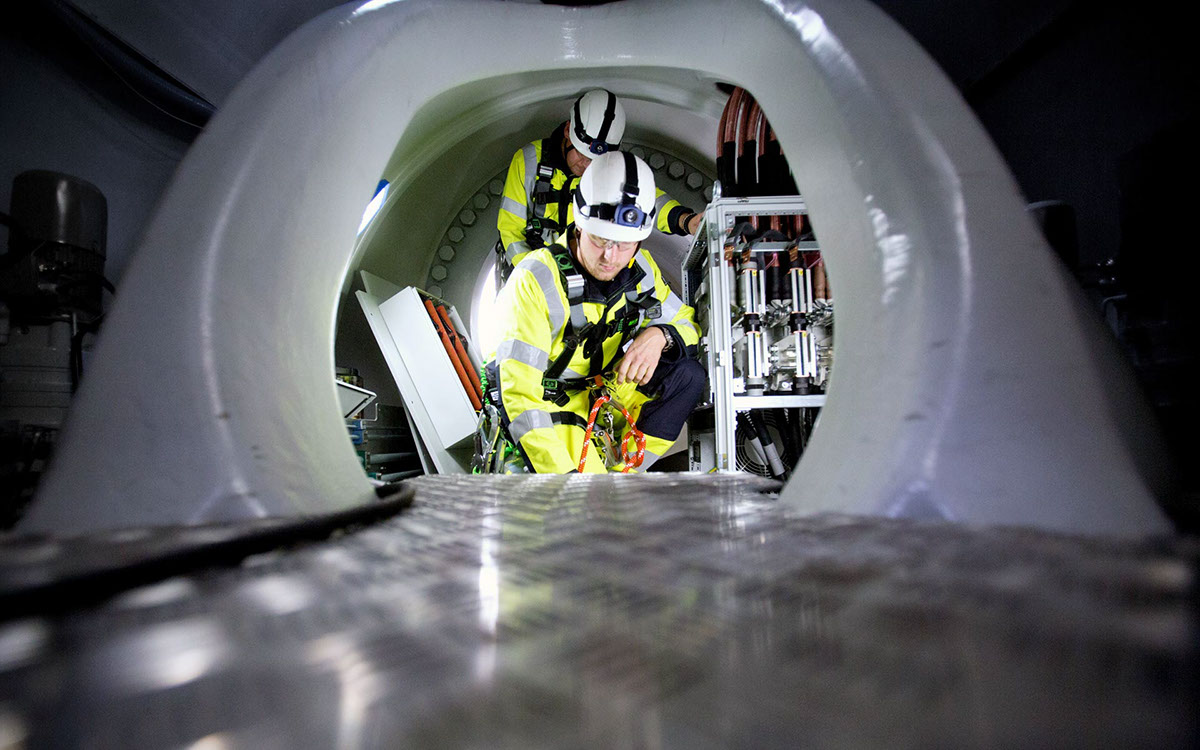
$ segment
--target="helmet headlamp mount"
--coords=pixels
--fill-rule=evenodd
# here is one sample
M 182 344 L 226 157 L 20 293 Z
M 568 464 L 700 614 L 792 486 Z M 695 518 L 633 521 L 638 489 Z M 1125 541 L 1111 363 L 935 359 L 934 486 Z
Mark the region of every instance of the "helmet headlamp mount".
M 576 100 L 573 106 L 573 115 L 572 119 L 574 136 L 581 142 L 587 146 L 587 150 L 592 157 L 601 155 L 619 149 L 619 143 L 610 143 L 607 139 L 616 114 L 617 99 L 613 93 L 606 91 L 607 101 L 601 126 L 596 136 L 588 134 L 583 124 L 584 120 L 580 110 L 580 104 L 582 97 Z
M 576 210 L 585 217 L 613 223 L 620 226 L 638 229 L 646 227 L 653 219 L 657 209 L 645 212 L 635 203 L 639 193 L 636 161 L 630 152 L 620 152 L 624 158 L 625 170 L 625 179 L 621 189 L 622 194 L 618 204 L 585 204 L 581 191 L 576 190 L 575 195 Z

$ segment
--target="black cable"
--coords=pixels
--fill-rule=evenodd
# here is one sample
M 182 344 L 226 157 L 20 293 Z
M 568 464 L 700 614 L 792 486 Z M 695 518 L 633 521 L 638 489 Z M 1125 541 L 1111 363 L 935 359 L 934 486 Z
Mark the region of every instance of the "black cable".
M 136 95 L 162 113 L 193 128 L 202 129 L 216 110 L 211 103 L 192 93 L 134 50 L 127 47 L 63 0 L 49 0 L 48 7 L 117 78 Z M 182 117 L 163 106 L 160 101 L 182 112 Z
M 790 409 L 781 408 L 771 411 L 776 426 L 783 442 L 784 458 L 785 465 L 790 469 L 794 468 L 800 456 L 800 449 L 798 439 L 798 423 L 792 416 Z
M 105 316 L 101 315 L 87 323 L 79 326 L 71 338 L 69 349 L 69 360 L 72 395 L 76 392 L 83 373 L 83 356 L 82 345 L 83 339 L 87 334 L 97 332 Z
M 108 291 L 115 296 L 115 286 L 101 273 L 94 271 L 83 269 L 72 269 L 71 271 L 62 275 L 66 280 L 57 285 L 59 290 L 67 289 L 86 284 L 95 284 Z
M 27 475 L 33 473 L 33 467 L 37 460 L 37 453 L 44 438 L 47 433 L 46 429 L 35 429 L 27 450 L 23 467 L 18 472 L 23 478 Z
M 83 334 L 78 332 L 70 338 L 69 357 L 70 383 L 72 395 L 76 393 L 82 376 L 82 340 Z
M 28 256 L 32 256 L 43 247 L 48 244 L 48 240 L 43 240 L 36 245 L 31 245 L 24 249 L 13 250 L 0 256 L 0 271 L 5 271 L 12 267 L 19 261 Z M 10 231 L 16 231 L 15 226 Z
M 202 570 L 235 566 L 250 556 L 300 544 L 322 541 L 333 535 L 385 521 L 412 506 L 416 488 L 407 481 L 375 488 L 381 501 L 343 511 L 295 520 L 282 518 L 259 519 L 238 524 L 216 524 L 192 527 L 163 528 L 159 531 L 178 530 L 183 540 L 173 548 L 139 555 L 129 544 L 114 542 L 108 556 L 93 553 L 90 566 L 86 561 L 79 570 L 69 568 L 80 559 L 69 550 L 72 541 L 96 549 L 103 540 L 103 534 L 57 542 L 67 550 L 57 558 L 66 562 L 58 571 L 44 562 L 23 565 L 8 563 L 6 549 L 0 549 L 0 622 L 32 616 L 60 615 L 98 604 L 128 590 L 178 576 L 194 574 Z M 22 546 L 57 541 L 52 538 L 15 538 L 8 539 L 5 546 L 18 561 L 22 559 Z M 212 541 L 222 529 L 228 531 L 228 537 Z M 188 534 L 193 532 L 199 541 L 188 542 Z

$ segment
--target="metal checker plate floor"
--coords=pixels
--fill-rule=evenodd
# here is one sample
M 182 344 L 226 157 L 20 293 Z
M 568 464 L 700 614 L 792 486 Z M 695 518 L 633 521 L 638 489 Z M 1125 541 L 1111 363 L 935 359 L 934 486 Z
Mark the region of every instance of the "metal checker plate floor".
M 1198 737 L 1197 550 L 1195 539 L 1095 540 L 1029 531 L 837 516 L 793 517 L 777 506 L 773 483 L 744 476 L 650 474 L 638 477 L 424 477 L 410 510 L 362 530 L 131 589 L 92 608 L 58 614 L 6 613 L 0 625 L 0 747 L 226 748 L 431 747 L 1166 747 L 1196 746 Z M 0 567 L 37 552 L 35 543 L 0 549 Z

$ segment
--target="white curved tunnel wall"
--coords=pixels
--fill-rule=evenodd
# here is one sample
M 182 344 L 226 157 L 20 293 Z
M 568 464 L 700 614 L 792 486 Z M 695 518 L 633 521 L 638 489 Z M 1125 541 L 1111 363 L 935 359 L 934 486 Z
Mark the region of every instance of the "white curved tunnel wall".
M 338 419 L 332 383 L 334 310 L 348 272 L 359 265 L 352 237 L 381 171 L 404 183 L 447 154 L 436 143 L 463 141 L 461 96 L 438 97 L 510 75 L 533 104 L 563 99 L 601 70 L 625 82 L 615 89 L 674 107 L 713 112 L 715 79 L 742 85 L 755 94 L 775 128 L 819 228 L 839 306 L 834 381 L 817 434 L 783 500 L 799 511 L 833 510 L 1028 524 L 1077 531 L 1138 533 L 1168 528 L 1153 499 L 1166 485 L 1129 380 L 1022 211 L 1018 190 L 979 126 L 933 64 L 878 9 L 860 2 L 694 2 L 683 15 L 674 3 L 630 1 L 585 10 L 478 1 L 409 2 L 334 9 L 294 34 L 246 79 L 189 153 L 129 270 L 52 469 L 23 528 L 64 530 L 326 511 L 366 502 L 373 496 Z M 495 172 L 495 161 L 448 172 L 442 216 Z M 529 138 L 523 122 L 513 121 L 511 133 L 495 127 L 480 151 L 507 156 Z M 484 95 L 479 114 L 498 122 L 519 109 Z M 664 69 L 690 85 L 661 84 Z

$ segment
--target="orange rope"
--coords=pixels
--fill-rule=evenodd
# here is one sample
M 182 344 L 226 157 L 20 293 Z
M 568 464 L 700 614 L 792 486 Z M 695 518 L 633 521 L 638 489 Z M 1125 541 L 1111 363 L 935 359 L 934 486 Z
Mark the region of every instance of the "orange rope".
M 580 473 L 584 472 L 588 447 L 590 443 L 598 413 L 605 403 L 612 402 L 622 413 L 628 422 L 629 433 L 621 443 L 621 456 L 624 466 L 621 473 L 627 473 L 641 465 L 644 459 L 646 440 L 644 433 L 638 429 L 632 417 L 623 405 L 618 402 L 613 401 L 611 394 L 606 391 L 597 398 L 591 410 L 584 437 L 578 469 Z M 632 454 L 628 453 L 629 438 L 633 438 L 637 450 Z M 601 379 L 597 377 L 597 385 Z

